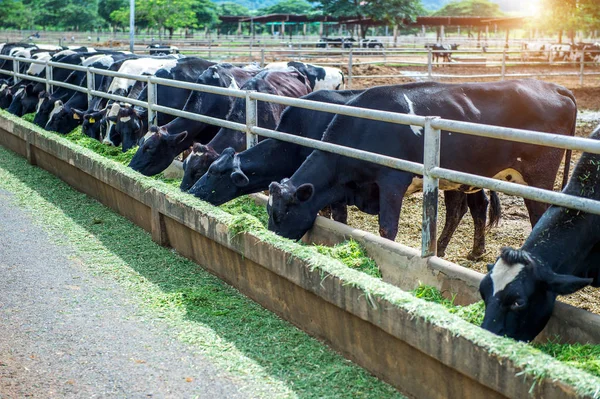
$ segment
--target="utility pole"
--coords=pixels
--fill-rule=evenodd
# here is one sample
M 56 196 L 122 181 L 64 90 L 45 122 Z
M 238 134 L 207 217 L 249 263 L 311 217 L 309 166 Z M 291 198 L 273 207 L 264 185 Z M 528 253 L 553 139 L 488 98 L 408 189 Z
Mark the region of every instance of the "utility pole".
M 133 54 L 134 50 L 134 42 L 135 22 L 134 24 L 135 18 L 135 0 L 130 0 L 130 50 Z

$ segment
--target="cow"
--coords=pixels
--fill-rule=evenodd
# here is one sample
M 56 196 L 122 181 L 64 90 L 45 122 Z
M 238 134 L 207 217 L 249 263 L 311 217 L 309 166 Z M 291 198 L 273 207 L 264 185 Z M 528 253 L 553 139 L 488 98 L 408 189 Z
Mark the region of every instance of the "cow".
M 432 82 L 370 88 L 350 101 L 347 105 L 409 114 L 434 114 L 446 119 L 569 135 L 574 135 L 577 108 L 572 93 L 564 87 L 536 80 L 522 80 L 486 83 L 448 84 Z M 380 236 L 395 240 L 404 195 L 417 190 L 422 181 L 413 174 L 322 151 L 315 150 L 291 177 L 271 184 L 269 188 L 271 198 L 267 207 L 269 215 L 269 229 L 287 238 L 299 239 L 312 227 L 318 211 L 330 203 L 344 201 L 348 204 L 356 204 L 362 209 L 378 210 Z M 443 131 L 440 151 L 441 167 L 552 190 L 564 150 L 520 144 L 483 137 L 458 134 Z M 337 115 L 329 125 L 323 137 L 324 141 L 419 163 L 423 162 L 423 128 Z M 546 205 L 525 199 L 531 224 L 534 225 L 546 209 Z M 440 189 L 476 192 L 476 188 L 441 180 Z M 374 183 L 378 189 L 377 195 L 359 189 Z
M 458 50 L 459 44 L 441 44 L 437 43 L 435 44 L 426 44 L 425 47 L 432 50 L 432 58 L 433 56 L 432 62 L 436 62 L 439 66 L 439 58 L 442 58 L 442 62 L 451 62 L 452 51 Z
M 51 131 L 63 134 L 67 134 L 81 124 L 83 120 L 81 115 L 74 110 L 83 109 L 88 105 L 87 93 L 78 91 L 73 94 L 63 106 L 53 111 L 46 124 L 45 129 Z M 96 69 L 107 70 L 117 61 L 126 57 L 124 54 L 114 54 L 110 55 L 100 55 L 97 57 L 92 57 L 86 61 L 92 62 L 89 66 Z M 98 87 L 101 83 L 103 76 L 99 74 L 94 74 L 94 87 Z M 87 76 L 84 76 L 81 81 L 80 86 L 87 86 Z
M 240 196 L 267 190 L 270 183 L 292 175 L 312 151 L 311 148 L 273 139 L 265 139 L 252 148 L 236 154 L 232 147 L 225 149 L 219 158 L 211 164 L 207 172 L 198 179 L 188 171 L 194 167 L 185 164 L 192 164 L 201 150 L 200 145 L 195 144 L 193 152 L 184 162 L 185 174 L 180 188 L 213 205 L 221 205 Z M 457 191 L 445 191 L 446 221 L 438 242 L 438 255 L 443 256 L 453 234 L 468 208 L 474 220 L 475 228 L 474 246 L 467 258 L 478 259 L 485 251 L 486 212 L 489 201 L 482 190 L 475 193 L 467 194 Z M 320 139 L 335 114 L 295 107 L 288 107 L 282 115 L 281 120 L 276 130 L 313 139 Z M 301 97 L 306 100 L 338 104 L 344 104 L 364 91 L 331 91 L 323 90 Z M 496 193 L 491 192 L 491 200 L 489 227 L 497 225 L 500 215 L 500 204 Z M 332 217 L 338 222 L 347 223 L 346 208 L 343 203 L 332 204 Z M 189 186 L 193 181 L 197 181 L 190 189 Z M 187 176 L 193 177 L 186 181 Z
M 536 57 L 540 57 L 549 58 L 546 56 L 546 52 L 549 48 L 549 45 L 545 43 L 537 42 L 522 42 L 522 51 L 521 55 L 522 61 L 528 61 L 532 58 Z
M 276 62 L 265 65 L 265 69 L 285 69 L 289 67 L 295 68 L 306 76 L 309 80 L 312 91 L 316 91 L 324 89 L 329 90 L 336 90 L 345 89 L 345 78 L 343 72 L 337 68 L 316 66 L 295 61 L 289 62 Z
M 205 145 L 199 146 L 187 163 L 181 187 L 190 186 L 194 183 L 195 178 L 203 175 L 213 161 L 217 159 L 224 149 L 230 147 L 237 151 L 246 150 L 246 138 L 245 133 L 222 127 L 212 140 Z M 294 68 L 286 70 L 266 70 L 257 75 L 242 86 L 241 90 L 249 90 L 288 97 L 301 97 L 312 92 L 310 85 L 307 80 L 306 76 Z M 265 128 L 274 129 L 279 122 L 281 113 L 286 109 L 284 105 L 260 101 L 257 105 L 258 125 Z M 229 122 L 245 123 L 246 117 L 246 98 L 237 98 L 234 102 L 230 113 L 227 118 Z
M 121 106 L 114 130 L 121 138 L 122 142 L 122 150 L 124 152 L 135 146 L 142 135 L 142 132 L 148 132 L 148 112 L 146 108 L 127 106 Z M 216 63 L 195 57 L 188 57 L 177 60 L 175 66 L 166 68 L 162 68 L 157 71 L 155 75 L 158 78 L 188 82 L 195 82 L 204 71 Z M 156 93 L 157 103 L 159 105 L 181 110 L 185 105 L 187 99 L 191 93 L 191 90 L 161 85 L 157 85 Z M 164 125 L 176 118 L 174 116 L 162 113 L 157 114 L 155 124 Z M 139 101 L 147 101 L 147 87 L 138 96 Z
M 209 124 L 178 117 L 164 126 L 158 127 L 152 126 L 147 134 L 140 141 L 140 146 L 128 166 L 145 175 L 150 176 L 160 173 L 168 167 L 176 156 L 191 146 L 195 142 L 206 143 L 211 140 L 218 131 L 218 127 Z M 199 77 L 196 83 L 213 86 L 237 89 L 262 71 L 254 67 L 241 68 L 228 64 L 218 64 L 210 67 Z M 184 107 L 184 111 L 221 119 L 225 119 L 229 113 L 234 101 L 232 97 L 197 91 L 193 91 L 188 98 Z
M 557 295 L 569 295 L 586 286 L 600 287 L 600 216 L 552 205 L 540 219 L 520 249 L 503 248 L 495 263 L 488 266 L 488 272 L 480 283 L 480 293 L 486 307 L 482 327 L 496 334 L 524 341 L 531 341 L 542 331 L 551 316 Z M 600 155 L 583 152 L 563 193 L 600 201 Z M 591 139 L 600 140 L 600 126 L 591 134 Z
M 567 61 L 571 59 L 572 51 L 572 44 L 552 44 L 549 49 L 550 51 L 550 60 L 549 58 L 550 63 L 557 61 Z
M 162 55 L 179 54 L 180 52 L 178 47 L 174 46 L 165 45 L 157 44 L 152 44 L 145 47 L 149 49 L 149 54 L 152 55 L 159 56 L 157 55 Z

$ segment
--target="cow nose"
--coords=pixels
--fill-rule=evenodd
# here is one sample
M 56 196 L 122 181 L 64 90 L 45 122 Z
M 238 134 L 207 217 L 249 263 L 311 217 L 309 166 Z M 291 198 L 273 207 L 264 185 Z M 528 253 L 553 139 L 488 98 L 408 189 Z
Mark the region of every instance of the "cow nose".
M 104 138 L 102 142 L 104 144 L 110 146 L 114 146 L 114 143 L 107 138 Z

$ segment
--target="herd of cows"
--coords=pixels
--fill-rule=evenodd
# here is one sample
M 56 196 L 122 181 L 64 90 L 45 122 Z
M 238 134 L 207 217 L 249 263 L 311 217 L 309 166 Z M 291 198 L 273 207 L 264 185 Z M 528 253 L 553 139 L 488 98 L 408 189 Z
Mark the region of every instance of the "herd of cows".
M 574 62 L 581 62 L 582 54 L 584 62 L 594 62 L 600 65 L 600 43 L 585 43 L 585 42 L 565 44 L 556 44 L 540 42 L 522 42 L 522 49 L 523 50 L 522 57 L 523 61 L 528 61 L 537 58 L 541 58 L 551 62 L 567 61 Z
M 106 144 L 129 149 L 137 147 L 129 166 L 145 175 L 155 175 L 165 170 L 179 154 L 186 153 L 181 189 L 217 206 L 245 194 L 269 190 L 269 229 L 287 238 L 300 239 L 312 226 L 320 210 L 329 206 L 335 220 L 346 222 L 348 205 L 378 216 L 381 236 L 395 240 L 404 196 L 423 189 L 421 176 L 273 139 L 264 139 L 248 150 L 244 133 L 159 112 L 149 127 L 146 108 L 96 97 L 88 104 L 87 93 L 60 87 L 48 94 L 45 85 L 24 79 L 15 84 L 10 76 L 0 82 L 0 107 L 18 116 L 35 112 L 34 124 L 63 135 L 81 125 L 83 133 Z M 274 63 L 262 68 L 252 64 L 241 67 L 178 55 L 148 56 L 86 48 L 66 49 L 8 43 L 0 45 L 1 54 L 141 75 L 148 75 L 218 87 L 255 91 L 322 102 L 407 114 L 434 115 L 447 119 L 574 136 L 577 108 L 573 94 L 562 86 L 533 79 L 486 83 L 445 84 L 431 82 L 375 87 L 363 90 L 344 90 L 344 76 L 341 70 L 296 62 Z M 600 286 L 600 221 L 597 216 L 525 200 L 533 231 L 521 249 L 504 249 L 479 287 L 486 306 L 483 327 L 495 333 L 527 341 L 533 339 L 548 322 L 557 296 L 571 293 L 589 285 Z M 260 127 L 421 163 L 423 159 L 423 128 L 358 118 L 259 101 L 256 119 Z M 441 167 L 551 190 L 564 154 L 564 150 L 442 131 Z M 477 258 L 483 254 L 486 225 L 497 223 L 500 213 L 499 197 L 492 191 L 489 200 L 482 189 L 440 180 L 447 209 L 445 225 L 438 244 L 440 257 L 467 209 L 475 221 L 474 246 L 469 256 Z M 158 85 L 156 98 L 159 105 L 245 124 L 245 99 Z M 600 155 L 583 154 L 564 190 L 570 194 L 600 199 Z M 149 95 L 143 81 L 94 74 L 96 90 L 144 101 Z M 52 79 L 87 88 L 87 73 L 54 67 Z M 45 67 L 20 61 L 21 73 L 44 78 Z M 1 61 L 0 70 L 13 71 L 13 60 Z M 563 185 L 567 183 L 570 152 L 567 152 Z M 600 140 L 600 129 L 591 138 Z

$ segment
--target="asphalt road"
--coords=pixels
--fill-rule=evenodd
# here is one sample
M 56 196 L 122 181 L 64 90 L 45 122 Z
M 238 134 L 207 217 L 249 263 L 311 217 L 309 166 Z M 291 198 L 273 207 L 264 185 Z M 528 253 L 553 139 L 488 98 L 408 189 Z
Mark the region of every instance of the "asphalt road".
M 0 190 L 0 399 L 33 397 L 52 398 L 235 398 L 248 396 L 241 393 L 243 389 L 236 380 L 178 341 L 169 337 L 164 327 L 158 323 L 145 320 L 125 291 L 115 283 L 88 273 L 66 247 L 54 245 L 43 230 L 31 222 L 31 216 L 14 205 L 8 192 Z

